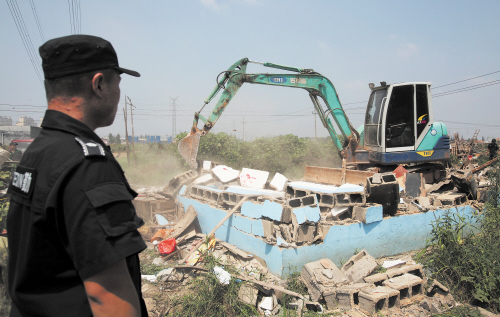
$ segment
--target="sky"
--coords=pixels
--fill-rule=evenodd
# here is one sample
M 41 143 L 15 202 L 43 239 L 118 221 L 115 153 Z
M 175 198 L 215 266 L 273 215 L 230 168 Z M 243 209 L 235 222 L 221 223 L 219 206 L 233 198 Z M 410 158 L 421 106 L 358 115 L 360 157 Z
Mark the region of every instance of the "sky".
M 164 137 L 173 133 L 173 106 L 175 102 L 175 133 L 189 131 L 195 112 L 200 110 L 204 101 L 215 86 L 217 76 L 241 58 L 312 69 L 330 79 L 353 126 L 362 126 L 369 93 L 368 83 L 432 82 L 434 119 L 445 124 L 450 135 L 456 131 L 468 139 L 480 128 L 479 137 L 500 137 L 499 109 L 500 77 L 500 36 L 499 1 L 388 1 L 278 0 L 151 0 L 147 1 L 73 0 L 7 0 L 0 2 L 0 116 L 10 116 L 16 123 L 21 116 L 29 116 L 40 122 L 46 107 L 46 102 L 38 47 L 51 38 L 78 33 L 100 36 L 110 41 L 118 54 L 120 66 L 141 72 L 140 79 L 122 74 L 121 97 L 114 125 L 96 130 L 97 135 L 125 134 L 124 114 L 125 96 L 133 103 L 134 135 L 159 135 Z M 238 92 L 211 132 L 225 132 L 247 140 L 290 133 L 303 137 L 327 137 L 328 133 L 315 116 L 308 93 L 304 90 L 246 84 Z M 251 63 L 247 69 L 248 73 L 287 73 Z M 207 117 L 217 101 L 217 96 L 201 113 Z M 24 23 L 21 37 L 12 14 Z

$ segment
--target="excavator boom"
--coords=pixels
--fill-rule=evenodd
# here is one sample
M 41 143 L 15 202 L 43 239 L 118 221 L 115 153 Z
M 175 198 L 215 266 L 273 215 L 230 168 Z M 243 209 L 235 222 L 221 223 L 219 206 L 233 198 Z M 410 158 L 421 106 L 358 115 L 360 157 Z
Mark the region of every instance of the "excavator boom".
M 304 89 L 308 92 L 315 108 L 323 124 L 328 131 L 334 143 L 344 157 L 348 147 L 354 152 L 359 141 L 359 135 L 349 121 L 342 107 L 334 86 L 329 79 L 310 69 L 304 69 L 270 63 L 260 63 L 250 61 L 245 57 L 219 75 L 216 86 L 205 101 L 204 106 L 209 103 L 221 90 L 221 95 L 208 118 L 201 116 L 199 112 L 195 113 L 195 117 L 190 134 L 180 141 L 178 148 L 181 155 L 192 168 L 197 168 L 196 159 L 200 138 L 208 133 L 239 89 L 245 83 L 259 84 Z M 246 74 L 247 63 L 256 63 L 273 68 L 296 72 L 299 74 Z M 336 124 L 344 138 L 344 144 L 341 143 L 332 123 L 331 117 Z M 203 121 L 204 125 L 202 129 L 197 128 L 199 119 Z M 326 106 L 326 111 L 321 105 L 320 98 Z

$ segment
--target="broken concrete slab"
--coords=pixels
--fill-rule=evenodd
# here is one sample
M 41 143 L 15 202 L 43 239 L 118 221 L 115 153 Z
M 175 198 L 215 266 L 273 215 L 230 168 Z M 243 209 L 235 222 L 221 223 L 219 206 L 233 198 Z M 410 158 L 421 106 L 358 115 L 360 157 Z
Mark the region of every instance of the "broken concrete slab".
M 327 291 L 333 290 L 336 285 L 346 283 L 347 279 L 344 273 L 336 267 L 336 265 L 329 259 L 321 259 L 323 260 L 306 263 L 301 273 L 302 279 L 308 288 L 308 291 L 311 296 L 311 301 L 316 301 Z M 329 270 L 328 274 L 324 274 L 324 270 Z
M 212 169 L 212 173 L 223 183 L 227 183 L 236 179 L 239 177 L 240 171 L 232 169 L 233 168 L 223 165 L 219 165 L 213 168 Z
M 366 250 L 362 250 L 362 251 L 350 258 L 344 265 L 342 269 L 348 279 L 352 282 L 363 282 L 365 277 L 372 273 L 378 265 L 375 259 L 366 252 Z
M 377 222 L 383 220 L 383 206 L 379 204 L 373 204 L 369 206 L 357 206 L 353 207 L 353 219 L 358 220 L 366 224 Z
M 415 199 L 418 204 L 424 208 L 431 206 L 430 197 L 418 197 Z
M 385 313 L 391 310 L 400 308 L 399 297 L 399 291 L 383 286 L 378 286 L 373 288 L 368 288 L 362 289 L 359 293 L 359 307 L 362 311 L 370 316 L 374 315 L 377 313 Z
M 463 204 L 467 202 L 467 198 L 466 194 L 462 193 L 454 192 L 450 192 L 448 193 L 442 194 L 437 197 L 440 201 L 443 206 L 454 206 Z
M 256 170 L 248 168 L 243 168 L 239 176 L 240 181 L 240 185 L 244 187 L 259 189 L 264 189 L 264 187 L 266 183 L 269 176 L 269 172 L 266 171 Z
M 405 273 L 403 275 L 389 279 L 383 282 L 383 285 L 399 291 L 400 295 L 400 305 L 405 306 L 409 305 L 414 302 L 423 299 L 423 280 L 419 277 L 412 274 Z
M 367 283 L 371 283 L 377 286 L 382 286 L 383 281 L 387 280 L 389 278 L 387 274 L 385 273 L 378 273 L 376 274 L 375 274 L 364 277 L 364 281 Z
M 285 176 L 279 173 L 276 173 L 270 183 L 270 188 L 279 191 L 283 191 L 288 180 Z
M 255 307 L 257 303 L 258 294 L 258 290 L 254 287 L 249 284 L 243 284 L 240 288 L 238 292 L 238 297 L 240 301 L 248 305 Z
M 206 183 L 210 182 L 213 178 L 214 177 L 210 174 L 206 174 L 198 178 L 193 181 L 193 184 L 198 185 L 206 184 Z

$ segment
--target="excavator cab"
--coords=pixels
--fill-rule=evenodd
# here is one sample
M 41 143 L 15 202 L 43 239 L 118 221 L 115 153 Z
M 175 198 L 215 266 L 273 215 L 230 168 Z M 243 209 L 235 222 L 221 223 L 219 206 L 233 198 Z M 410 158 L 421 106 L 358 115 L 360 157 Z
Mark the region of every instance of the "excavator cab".
M 434 121 L 432 108 L 431 83 L 427 82 L 414 82 L 388 85 L 383 81 L 379 87 L 373 87 L 367 106 L 364 128 L 362 135 L 362 143 L 370 162 L 383 165 L 390 165 L 410 163 L 419 163 L 433 161 L 445 161 L 450 159 L 449 144 L 449 138 L 445 124 Z M 356 158 L 360 161 L 359 154 Z

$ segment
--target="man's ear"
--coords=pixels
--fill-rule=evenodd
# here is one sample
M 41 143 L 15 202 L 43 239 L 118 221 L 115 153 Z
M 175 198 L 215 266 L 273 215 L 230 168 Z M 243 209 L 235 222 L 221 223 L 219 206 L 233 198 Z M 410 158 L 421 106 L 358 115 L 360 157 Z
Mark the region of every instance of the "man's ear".
M 93 78 L 92 81 L 92 89 L 95 94 L 100 98 L 101 98 L 103 93 L 104 75 L 101 73 L 96 73 Z

